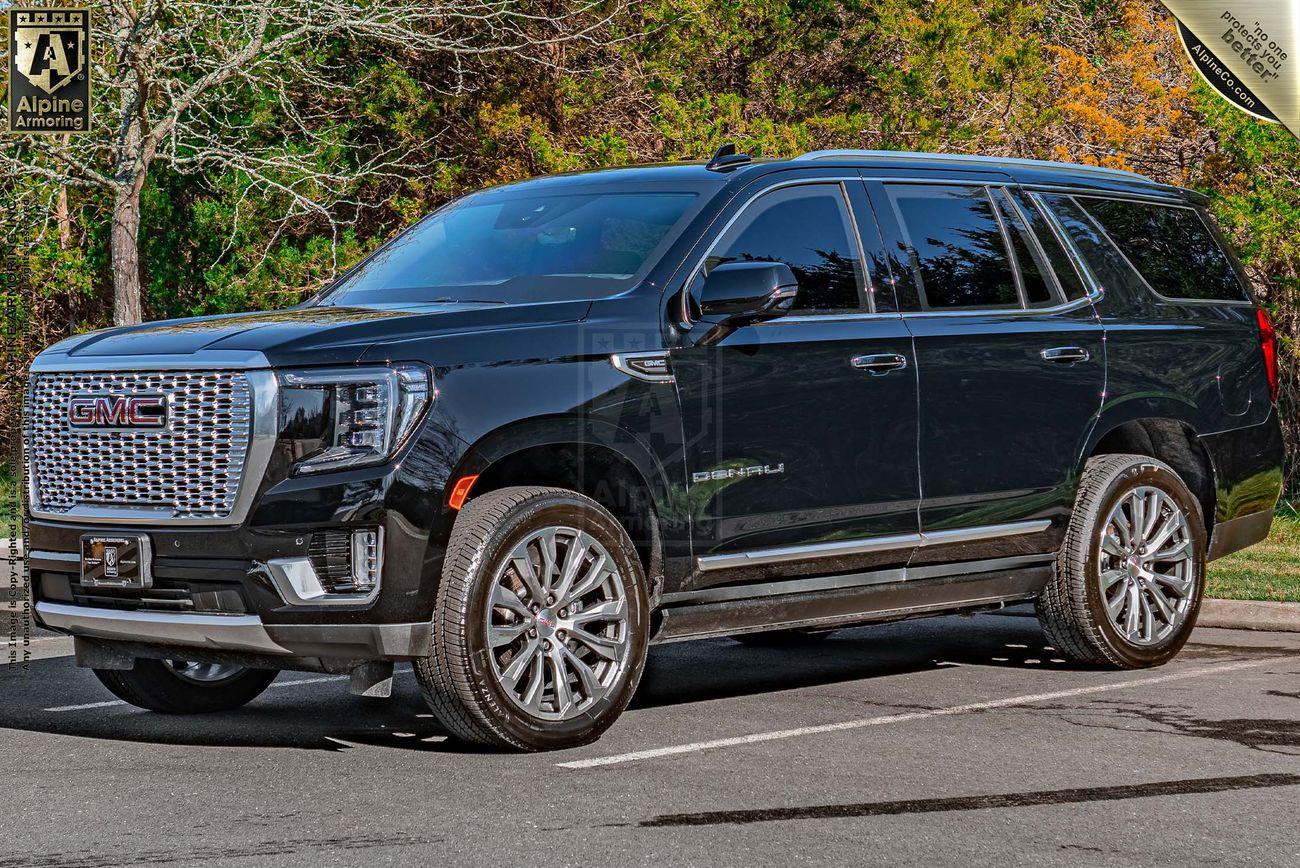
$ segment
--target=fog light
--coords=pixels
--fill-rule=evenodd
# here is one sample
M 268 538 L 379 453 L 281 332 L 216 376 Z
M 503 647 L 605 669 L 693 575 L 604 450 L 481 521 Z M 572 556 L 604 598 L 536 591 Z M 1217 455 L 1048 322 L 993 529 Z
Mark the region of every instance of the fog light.
M 370 591 L 378 584 L 382 563 L 382 528 L 353 531 L 351 539 L 351 569 L 354 588 L 360 592 Z

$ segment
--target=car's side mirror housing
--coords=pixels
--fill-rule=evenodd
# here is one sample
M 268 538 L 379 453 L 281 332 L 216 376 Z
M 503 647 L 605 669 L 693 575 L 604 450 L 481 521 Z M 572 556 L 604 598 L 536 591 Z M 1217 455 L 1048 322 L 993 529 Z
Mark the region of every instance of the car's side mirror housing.
M 703 281 L 697 300 L 699 321 L 713 325 L 733 328 L 782 316 L 792 308 L 798 289 L 798 280 L 789 266 L 784 262 L 744 261 L 723 263 L 714 267 Z

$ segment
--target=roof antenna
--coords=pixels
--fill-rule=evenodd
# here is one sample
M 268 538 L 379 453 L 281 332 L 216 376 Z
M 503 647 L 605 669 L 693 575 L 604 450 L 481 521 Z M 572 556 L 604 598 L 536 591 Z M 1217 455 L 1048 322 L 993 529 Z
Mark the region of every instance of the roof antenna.
M 728 171 L 740 165 L 751 162 L 751 157 L 747 154 L 739 153 L 734 143 L 726 143 L 719 147 L 710 159 L 705 168 L 711 171 Z

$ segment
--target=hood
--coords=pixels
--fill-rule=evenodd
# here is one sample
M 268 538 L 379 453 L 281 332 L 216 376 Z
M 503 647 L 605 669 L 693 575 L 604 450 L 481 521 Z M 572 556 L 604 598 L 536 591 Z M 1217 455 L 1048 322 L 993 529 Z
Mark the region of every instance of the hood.
M 203 357 L 256 359 L 259 353 L 272 367 L 357 363 L 372 345 L 411 338 L 516 328 L 581 320 L 590 306 L 589 300 L 531 304 L 439 303 L 396 307 L 301 307 L 284 310 L 172 320 L 109 329 L 69 338 L 47 349 L 39 358 L 41 362 L 111 364 L 113 357 L 136 356 L 161 357 L 169 367 L 184 366 L 187 356 L 195 356 L 195 367 L 203 365 Z

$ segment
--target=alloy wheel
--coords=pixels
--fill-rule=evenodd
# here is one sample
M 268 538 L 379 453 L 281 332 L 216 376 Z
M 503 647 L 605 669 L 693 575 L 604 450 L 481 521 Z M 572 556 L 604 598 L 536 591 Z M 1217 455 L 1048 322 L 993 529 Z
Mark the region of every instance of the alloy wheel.
M 179 660 L 162 660 L 163 665 L 173 673 L 184 680 L 194 683 L 203 684 L 210 684 L 227 680 L 235 677 L 245 672 L 245 667 L 225 664 L 204 663 L 177 659 Z
M 1126 641 L 1140 646 L 1157 645 L 1178 630 L 1188 616 L 1195 593 L 1196 576 L 1192 533 L 1185 514 L 1176 502 L 1160 488 L 1142 485 L 1125 494 L 1112 509 L 1102 530 L 1098 554 L 1100 588 L 1103 602 L 1111 624 Z
M 487 617 L 487 643 L 493 672 L 500 687 L 511 702 L 533 717 L 551 721 L 569 720 L 586 712 L 619 683 L 629 663 L 631 642 L 628 621 L 628 600 L 613 557 L 595 537 L 574 527 L 554 526 L 535 531 L 518 543 L 493 577 Z

